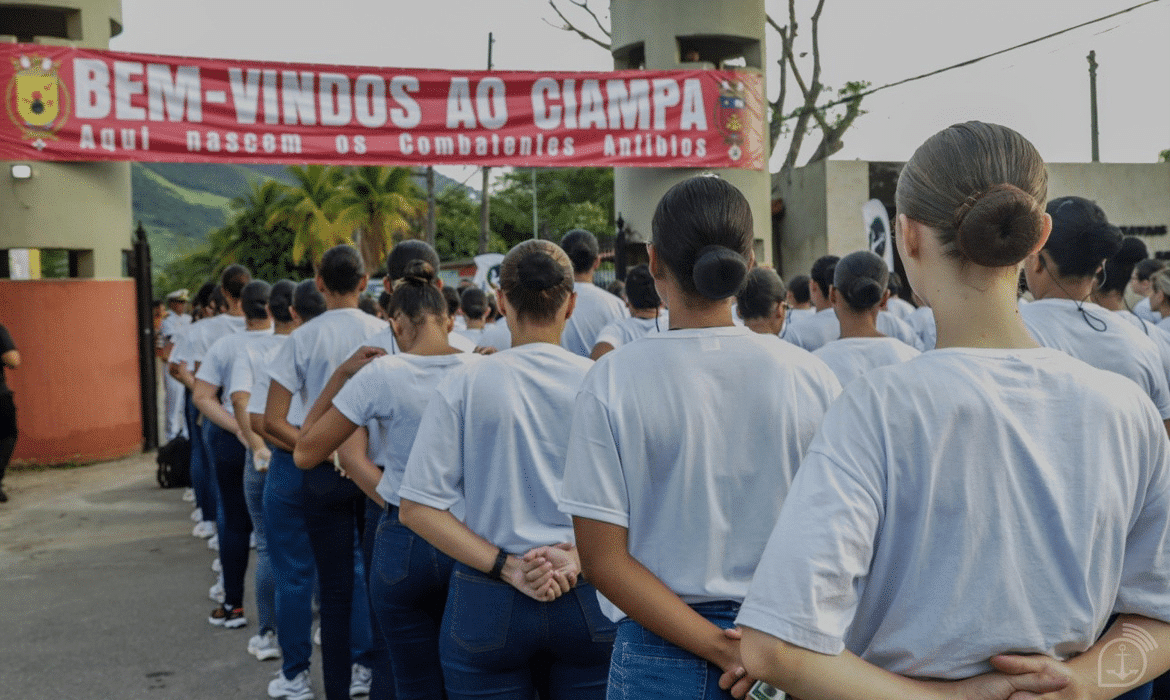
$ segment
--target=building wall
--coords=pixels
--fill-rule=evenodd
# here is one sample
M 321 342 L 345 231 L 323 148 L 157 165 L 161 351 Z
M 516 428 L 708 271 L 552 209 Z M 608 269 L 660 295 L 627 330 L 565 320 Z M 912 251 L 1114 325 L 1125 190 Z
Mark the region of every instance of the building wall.
M 134 281 L 68 280 L 0 281 L 0 322 L 8 328 L 21 354 L 21 367 L 7 371 L 7 383 L 16 396 L 19 435 L 14 459 L 44 464 L 96 461 L 124 456 L 142 450 L 142 434 Z
M 827 254 L 843 255 L 866 247 L 867 238 L 860 212 L 863 204 L 871 198 L 868 161 L 827 161 L 795 169 L 788 177 L 774 175 L 774 192 L 785 201 L 785 214 L 779 229 L 778 244 L 781 248 L 783 263 L 782 277 L 806 274 L 817 257 Z M 1170 227 L 1170 163 L 1130 164 L 1091 163 L 1049 163 L 1049 199 L 1073 194 L 1095 200 L 1105 211 L 1111 222 L 1123 227 Z M 1142 236 L 1152 252 L 1170 251 L 1170 234 Z
M 610 4 L 612 24 L 612 44 L 616 68 L 677 69 L 681 67 L 698 68 L 717 68 L 723 56 L 741 55 L 748 66 L 736 69 L 763 75 L 765 12 L 762 0 L 726 0 L 716 3 L 705 0 L 613 0 Z M 615 168 L 615 213 L 623 218 L 634 242 L 651 240 L 651 216 L 663 194 L 675 184 L 699 173 L 694 169 L 648 168 Z M 755 255 L 761 263 L 771 263 L 772 257 L 770 178 L 767 172 L 738 169 L 717 169 L 712 171 L 741 190 L 750 203 L 755 227 Z M 702 49 L 704 62 L 686 64 L 680 52 L 681 42 Z

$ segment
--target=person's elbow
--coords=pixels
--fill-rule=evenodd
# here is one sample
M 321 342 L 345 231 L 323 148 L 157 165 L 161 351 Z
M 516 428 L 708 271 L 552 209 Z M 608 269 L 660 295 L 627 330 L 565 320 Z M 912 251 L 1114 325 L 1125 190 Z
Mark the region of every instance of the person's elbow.
M 401 497 L 399 508 L 399 520 L 401 524 L 413 530 L 419 525 L 421 505 L 407 499 Z
M 298 469 L 305 470 L 313 469 L 321 460 L 313 459 L 312 451 L 313 445 L 311 440 L 298 440 L 293 452 L 293 460 Z
M 740 645 L 740 653 L 743 665 L 749 676 L 763 680 L 772 685 L 782 688 L 790 687 L 793 680 L 800 677 L 801 656 L 800 649 L 766 633 L 747 627 L 740 627 L 742 634 Z

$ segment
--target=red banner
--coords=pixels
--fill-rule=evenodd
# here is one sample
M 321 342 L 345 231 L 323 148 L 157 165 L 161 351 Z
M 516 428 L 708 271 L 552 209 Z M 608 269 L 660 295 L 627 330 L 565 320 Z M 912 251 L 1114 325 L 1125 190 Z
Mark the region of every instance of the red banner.
M 0 120 L 0 160 L 231 162 L 518 166 L 530 167 L 611 166 L 763 169 L 765 165 L 763 85 L 758 74 L 711 70 L 580 72 L 464 72 L 176 58 L 14 43 L 0 46 L 0 76 L 8 120 Z

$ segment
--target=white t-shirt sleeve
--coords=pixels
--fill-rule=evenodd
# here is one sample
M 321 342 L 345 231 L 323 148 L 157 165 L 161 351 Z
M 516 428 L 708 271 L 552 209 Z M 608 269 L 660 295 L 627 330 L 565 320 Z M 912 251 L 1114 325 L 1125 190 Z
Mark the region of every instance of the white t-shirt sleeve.
M 581 391 L 575 400 L 559 508 L 564 513 L 608 523 L 625 528 L 629 527 L 629 496 L 615 439 L 609 424 L 608 412 L 597 397 L 589 391 Z
M 406 499 L 441 510 L 448 510 L 463 500 L 463 421 L 461 398 L 454 405 L 447 396 L 451 393 L 443 390 L 451 385 L 445 380 L 432 396 L 424 412 L 407 463 L 399 496 Z
M 845 650 L 845 636 L 853 621 L 871 563 L 884 512 L 884 481 L 878 468 L 845 467 L 816 448 L 823 436 L 819 435 L 795 475 L 736 622 L 815 652 L 836 655 Z M 837 403 L 825 416 L 825 426 L 846 419 L 845 425 L 856 425 Z
M 598 335 L 594 345 L 595 346 L 601 343 L 606 343 L 615 349 L 623 345 L 623 336 L 621 330 L 622 321 L 618 320 L 605 326 Z
M 217 388 L 225 386 L 228 378 L 224 376 L 226 369 L 223 354 L 223 345 L 216 344 L 211 347 L 205 355 L 195 376 L 197 380 L 202 380 Z
M 1163 437 L 1151 450 L 1151 477 L 1146 483 L 1145 496 L 1127 537 L 1124 561 L 1115 612 L 1141 615 L 1170 623 L 1170 457 L 1167 440 Z
M 374 375 L 369 370 L 370 364 L 360 370 L 344 384 L 332 401 L 333 406 L 348 420 L 358 426 L 364 425 L 375 417 L 373 407 L 379 391 L 386 391 L 386 386 L 379 387 L 369 380 Z
M 269 377 L 280 384 L 291 393 L 295 394 L 303 387 L 304 381 L 301 369 L 298 364 L 296 337 L 290 336 L 288 340 L 284 342 L 279 351 L 269 365 L 268 370 Z
M 251 392 L 254 380 L 250 358 L 242 351 L 233 364 L 228 378 L 227 387 L 228 396 L 241 391 Z

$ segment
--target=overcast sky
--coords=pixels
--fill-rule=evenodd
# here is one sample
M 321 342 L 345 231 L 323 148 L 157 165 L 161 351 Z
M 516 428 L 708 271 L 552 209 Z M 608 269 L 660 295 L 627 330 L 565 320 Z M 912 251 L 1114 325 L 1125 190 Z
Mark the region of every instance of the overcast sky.
M 986 61 L 877 93 L 863 101 L 867 112 L 845 136 L 845 147 L 835 159 L 905 160 L 925 138 L 952 123 L 973 119 L 1003 123 L 1026 135 L 1050 163 L 1090 161 L 1088 52 L 1096 49 L 1101 160 L 1109 162 L 1153 162 L 1170 142 L 1170 0 L 1163 0 L 1137 10 Z M 124 33 L 111 42 L 114 50 L 225 58 L 421 68 L 485 69 L 488 31 L 495 33 L 494 64 L 499 70 L 610 70 L 613 63 L 607 51 L 547 24 L 559 21 L 543 0 L 143 0 L 122 0 Z M 835 88 L 849 80 L 866 80 L 877 86 L 984 55 L 1138 4 L 1138 0 L 827 0 L 821 22 L 822 82 Z M 777 88 L 778 38 L 769 28 L 769 90 Z M 808 43 L 808 20 L 816 0 L 797 0 L 798 14 Z M 767 12 L 783 24 L 788 12 L 786 1 L 766 0 Z M 452 167 L 447 174 L 462 180 L 474 171 Z M 608 21 L 607 2 L 591 2 Z M 805 141 L 809 153 L 820 140 L 815 133 Z M 585 26 L 591 21 L 579 12 L 568 14 Z

